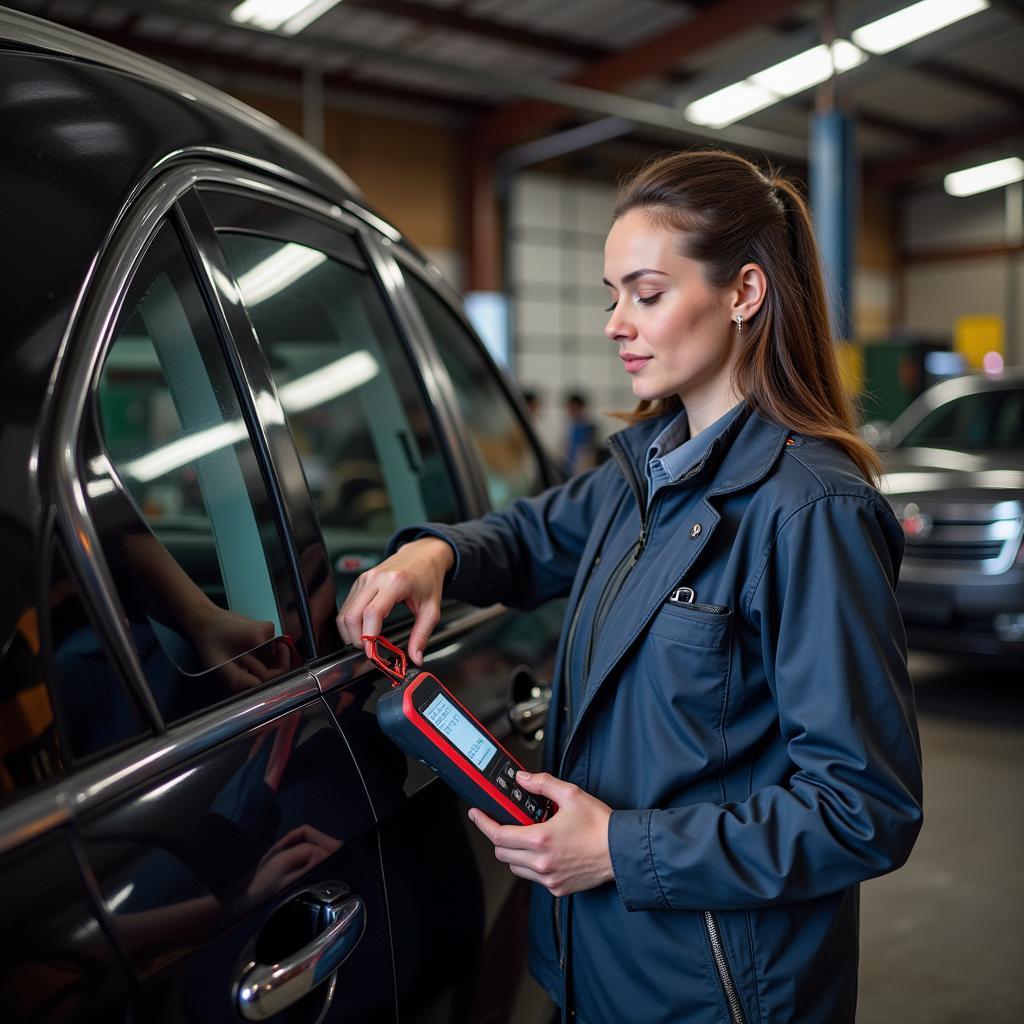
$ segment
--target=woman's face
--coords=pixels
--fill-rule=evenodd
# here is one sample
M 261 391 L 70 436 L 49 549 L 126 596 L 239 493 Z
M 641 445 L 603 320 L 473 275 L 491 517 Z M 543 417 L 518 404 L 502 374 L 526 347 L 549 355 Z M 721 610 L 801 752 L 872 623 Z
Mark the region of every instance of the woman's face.
M 605 333 L 617 346 L 637 399 L 657 400 L 677 393 L 690 410 L 724 401 L 726 410 L 739 396 L 730 397 L 732 369 L 740 338 L 731 319 L 731 294 L 711 288 L 703 278 L 701 263 L 680 254 L 678 232 L 657 225 L 642 209 L 632 209 L 619 218 L 611 228 L 605 246 L 605 281 L 613 301 Z

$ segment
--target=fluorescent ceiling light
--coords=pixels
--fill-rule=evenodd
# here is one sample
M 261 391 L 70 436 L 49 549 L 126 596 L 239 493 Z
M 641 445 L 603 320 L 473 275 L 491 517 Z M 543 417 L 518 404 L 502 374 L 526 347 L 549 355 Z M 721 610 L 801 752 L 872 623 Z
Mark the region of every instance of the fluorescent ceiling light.
M 749 77 L 749 81 L 781 98 L 792 96 L 827 80 L 834 74 L 846 71 L 864 62 L 867 58 L 863 52 L 846 40 L 836 40 L 831 51 L 827 45 L 822 44 Z
M 289 243 L 240 276 L 238 283 L 246 304 L 255 305 L 276 294 L 325 261 L 327 257 L 322 252 L 294 243 Z
M 852 32 L 852 39 L 859 46 L 873 54 L 879 55 L 887 53 L 985 9 L 990 6 L 988 0 L 922 0 L 917 3 L 862 27 Z
M 945 191 L 950 195 L 961 197 L 1004 186 L 1024 179 L 1024 159 L 1011 157 L 949 174 L 944 177 Z
M 824 43 L 689 104 L 685 109 L 684 116 L 692 122 L 715 128 L 722 128 L 755 112 L 825 81 L 834 73 L 842 73 L 864 62 L 867 58 L 863 52 L 846 40 L 836 40 L 830 48 Z
M 763 89 L 750 84 L 749 81 L 742 81 L 721 89 L 690 104 L 684 109 L 684 116 L 693 123 L 715 128 L 722 128 L 753 113 L 777 102 L 777 97 Z
M 231 11 L 230 16 L 234 22 L 272 31 L 280 28 L 285 34 L 295 34 L 339 2 L 341 0 L 245 0 Z

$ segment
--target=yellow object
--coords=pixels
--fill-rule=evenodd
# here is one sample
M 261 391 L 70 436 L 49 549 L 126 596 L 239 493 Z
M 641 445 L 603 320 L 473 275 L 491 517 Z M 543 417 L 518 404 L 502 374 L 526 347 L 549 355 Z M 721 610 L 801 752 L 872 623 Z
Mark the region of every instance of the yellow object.
M 836 350 L 842 383 L 848 395 L 855 396 L 861 394 L 864 387 L 864 355 L 862 346 L 851 342 L 841 342 L 836 344 Z
M 1004 338 L 1005 331 L 1003 318 L 995 315 L 974 315 L 959 317 L 955 320 L 954 331 L 954 350 L 966 358 L 969 368 L 982 368 L 984 356 L 990 351 L 1005 355 Z

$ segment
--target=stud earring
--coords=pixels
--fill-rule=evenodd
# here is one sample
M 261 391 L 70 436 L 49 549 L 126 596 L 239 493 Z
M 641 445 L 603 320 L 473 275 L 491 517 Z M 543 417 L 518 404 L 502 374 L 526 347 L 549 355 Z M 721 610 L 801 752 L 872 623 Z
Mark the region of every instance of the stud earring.
M 741 314 L 737 314 L 734 318 L 736 325 L 738 334 L 742 334 L 742 326 L 743 318 Z

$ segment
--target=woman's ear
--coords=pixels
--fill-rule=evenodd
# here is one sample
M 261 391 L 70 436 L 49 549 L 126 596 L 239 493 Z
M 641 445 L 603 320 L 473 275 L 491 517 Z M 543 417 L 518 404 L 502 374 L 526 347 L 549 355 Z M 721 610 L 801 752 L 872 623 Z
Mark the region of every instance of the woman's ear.
M 737 275 L 732 293 L 732 306 L 729 315 L 733 320 L 738 313 L 746 322 L 759 311 L 765 299 L 767 287 L 767 279 L 763 270 L 758 264 L 750 263 L 743 266 Z

